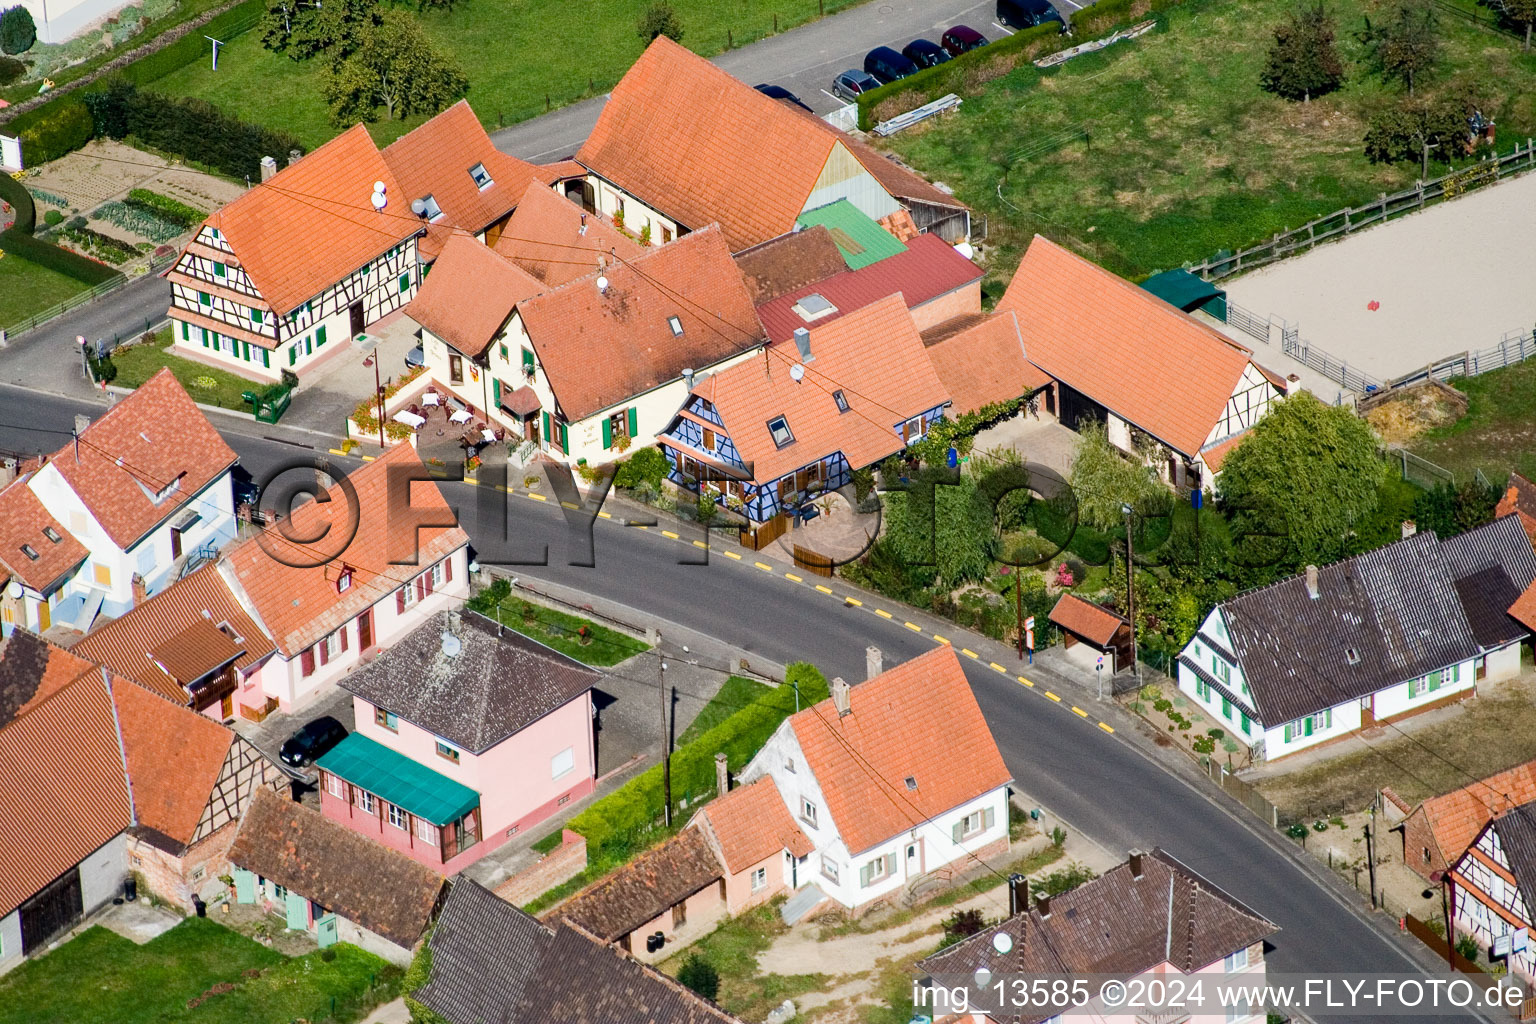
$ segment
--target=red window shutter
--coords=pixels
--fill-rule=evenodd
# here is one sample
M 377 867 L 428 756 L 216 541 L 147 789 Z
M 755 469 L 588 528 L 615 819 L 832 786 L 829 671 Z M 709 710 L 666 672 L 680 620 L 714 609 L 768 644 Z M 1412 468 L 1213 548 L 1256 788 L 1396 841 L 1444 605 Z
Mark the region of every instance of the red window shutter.
M 445 582 L 451 582 L 453 578 L 452 574 L 453 558 L 451 555 L 443 561 Z
M 396 602 L 397 614 L 404 614 L 406 607 L 406 595 L 405 588 L 403 585 L 396 593 Z
M 326 665 L 328 661 L 327 642 L 323 640 L 315 646 L 319 653 L 319 664 L 322 666 Z
M 428 596 L 433 593 L 433 571 L 430 569 L 423 574 L 425 592 Z
M 418 577 L 415 582 L 416 591 L 418 600 L 424 599 L 427 593 L 424 580 L 424 577 Z
M 314 649 L 310 648 L 303 651 L 301 655 L 301 676 L 307 677 L 313 674 L 315 670 L 315 658 Z
M 348 645 L 347 628 L 345 625 L 339 630 L 340 638 L 340 649 L 344 652 L 348 650 Z

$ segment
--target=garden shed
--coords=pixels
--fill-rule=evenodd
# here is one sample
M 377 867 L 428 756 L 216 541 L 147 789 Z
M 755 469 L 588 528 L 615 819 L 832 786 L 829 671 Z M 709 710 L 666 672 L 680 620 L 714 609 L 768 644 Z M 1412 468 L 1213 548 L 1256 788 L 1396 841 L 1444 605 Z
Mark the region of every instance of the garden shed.
M 1099 657 L 1104 656 L 1105 668 L 1112 674 L 1131 665 L 1133 656 L 1131 626 L 1128 619 L 1106 608 L 1065 592 L 1050 612 L 1049 621 L 1062 630 L 1065 650 L 1070 660 L 1096 671 Z
M 1142 288 L 1188 314 L 1201 310 L 1223 322 L 1227 321 L 1227 307 L 1226 292 L 1185 269 L 1175 269 L 1153 275 L 1140 284 Z

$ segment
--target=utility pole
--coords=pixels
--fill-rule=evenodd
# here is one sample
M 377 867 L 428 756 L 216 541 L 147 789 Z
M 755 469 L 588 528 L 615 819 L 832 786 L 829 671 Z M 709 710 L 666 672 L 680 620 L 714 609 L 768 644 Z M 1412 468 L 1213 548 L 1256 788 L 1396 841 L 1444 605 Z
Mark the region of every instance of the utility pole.
M 1134 584 L 1133 519 L 1134 510 L 1129 503 L 1122 503 L 1122 511 L 1126 519 L 1127 607 L 1131 627 L 1133 675 L 1139 683 L 1139 663 L 1136 624 L 1134 605 Z
M 668 725 L 668 703 L 665 676 L 667 665 L 661 646 L 661 633 L 656 631 L 656 646 L 658 657 L 658 685 L 662 751 L 665 824 L 669 829 L 672 825 L 672 799 L 670 783 L 670 735 Z
M 1374 837 L 1372 827 L 1372 820 L 1369 819 L 1364 827 L 1368 862 L 1368 878 L 1370 889 L 1371 906 L 1374 910 L 1377 906 L 1376 881 L 1374 847 Z M 1448 942 L 1449 940 L 1449 927 L 1448 929 Z
M 1022 568 L 1016 567 L 1014 572 L 1015 580 L 1016 604 L 1016 615 L 1018 639 L 1018 656 L 1020 661 L 1024 661 L 1025 634 L 1022 610 Z
M 1454 928 L 1452 922 L 1449 897 L 1448 898 L 1449 884 L 1448 872 L 1440 872 L 1440 892 L 1442 904 L 1442 913 L 1446 931 L 1447 955 L 1447 964 L 1454 969 Z

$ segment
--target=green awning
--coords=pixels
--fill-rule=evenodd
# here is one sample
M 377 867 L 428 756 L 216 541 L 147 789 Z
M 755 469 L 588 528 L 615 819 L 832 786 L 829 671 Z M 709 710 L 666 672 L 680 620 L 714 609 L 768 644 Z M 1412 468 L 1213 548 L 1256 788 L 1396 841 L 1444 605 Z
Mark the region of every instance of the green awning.
M 1141 287 L 1181 310 L 1189 312 L 1202 308 L 1222 321 L 1226 321 L 1226 296 L 1223 290 L 1184 269 L 1175 269 L 1156 274 L 1141 283 Z
M 906 251 L 906 246 L 846 199 L 840 199 L 830 204 L 802 212 L 796 220 L 804 228 L 822 224 L 828 228 L 850 270 L 857 270 Z
M 480 803 L 480 796 L 476 791 L 358 733 L 354 732 L 315 762 L 317 767 L 332 773 L 419 818 L 440 826 L 456 821 Z

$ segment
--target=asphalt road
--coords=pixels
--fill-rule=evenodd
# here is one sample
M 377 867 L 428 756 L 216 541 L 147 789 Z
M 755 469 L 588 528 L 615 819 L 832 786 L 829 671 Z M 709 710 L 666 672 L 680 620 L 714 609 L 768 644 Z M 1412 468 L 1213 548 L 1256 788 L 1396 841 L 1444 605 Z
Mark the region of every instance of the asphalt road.
M 864 55 L 876 45 L 890 45 L 899 50 L 916 38 L 937 40 L 951 25 L 966 24 L 993 40 L 1009 33 L 995 22 L 995 0 L 869 0 L 859 6 L 712 58 L 714 63 L 751 86 L 766 82 L 788 88 L 819 114 L 826 114 L 845 103 L 826 92 L 836 75 L 851 68 L 862 68 Z M 500 150 L 539 164 L 573 155 L 593 128 L 606 98 L 597 97 L 491 134 Z M 1058 0 L 1063 15 L 1087 5 L 1073 0 Z
M 1271 970 L 1290 972 L 1406 972 L 1421 969 L 1397 943 L 1351 908 L 1351 897 L 1320 883 L 1251 819 L 1225 805 L 1188 773 L 1167 769 L 1124 734 L 1135 728 L 1110 709 L 1093 709 L 1123 727 L 1114 736 L 987 667 L 981 662 L 961 659 L 1007 764 L 1021 789 L 1073 826 L 1113 851 L 1161 846 L 1282 926 L 1270 957 Z M 866 645 L 883 648 L 888 666 L 931 649 L 934 641 L 866 608 L 854 607 L 742 561 L 714 557 L 709 565 L 685 565 L 704 554 L 683 541 L 602 521 L 595 522 L 593 567 L 569 566 L 568 530 L 557 506 L 507 496 L 507 516 L 479 505 L 496 492 L 455 483 L 445 489 L 484 562 L 509 557 L 538 558 L 540 546 L 548 545 L 548 563 L 517 567 L 519 577 L 570 586 L 731 643 L 773 662 L 812 661 L 830 675 L 862 679 Z M 97 406 L 0 387 L 0 449 L 31 451 L 63 444 L 77 411 L 100 414 Z M 220 423 L 227 439 L 256 478 L 314 453 L 266 438 L 283 432 L 253 424 L 236 432 Z M 1088 708 L 1093 698 L 1070 682 L 1040 679 Z M 337 467 L 349 470 L 357 460 L 332 458 Z M 499 537 L 513 538 L 498 555 Z

